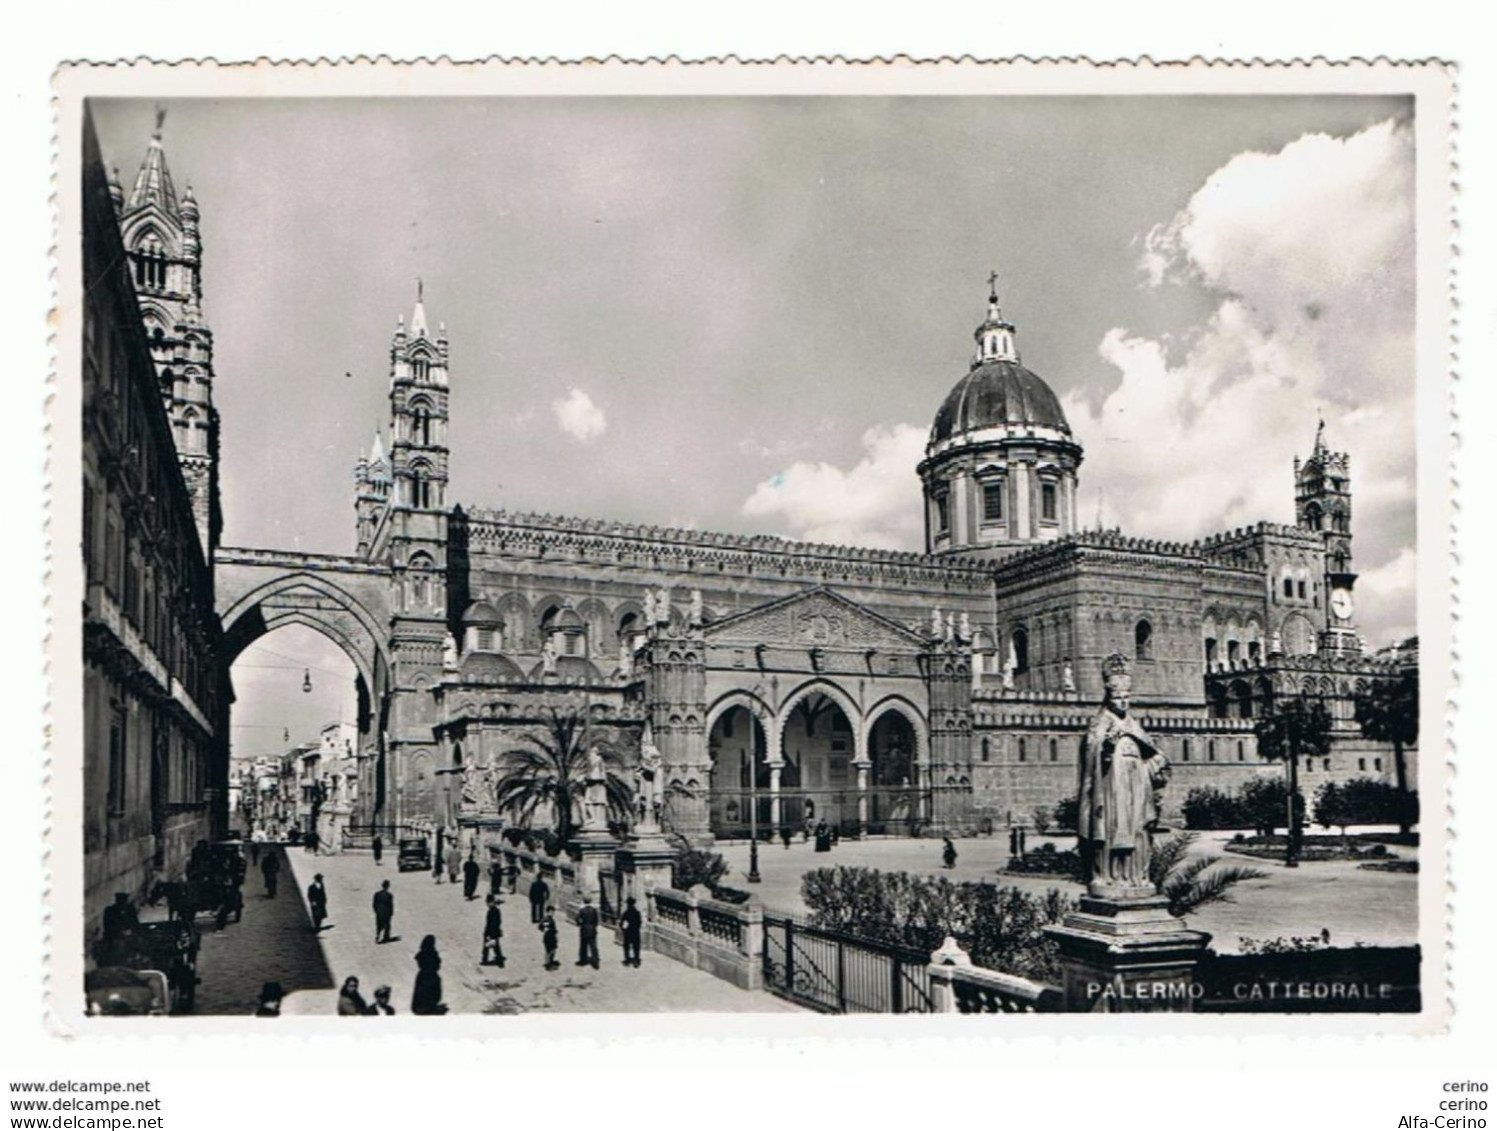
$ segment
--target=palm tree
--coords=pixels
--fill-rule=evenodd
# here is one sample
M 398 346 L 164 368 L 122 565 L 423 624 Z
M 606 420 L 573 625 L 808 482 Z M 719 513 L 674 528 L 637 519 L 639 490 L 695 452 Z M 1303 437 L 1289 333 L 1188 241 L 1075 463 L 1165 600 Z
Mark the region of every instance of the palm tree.
M 1358 695 L 1355 705 L 1355 718 L 1364 737 L 1371 740 L 1390 743 L 1393 748 L 1397 787 L 1407 800 L 1409 793 L 1404 749 L 1417 744 L 1419 727 L 1419 683 L 1417 670 L 1406 671 L 1396 679 L 1374 682 L 1368 691 Z M 1411 831 L 1412 819 L 1400 821 L 1400 832 L 1406 835 Z M 1411 818 L 1412 806 L 1405 806 L 1404 815 Z
M 1150 862 L 1150 877 L 1157 891 L 1169 900 L 1169 910 L 1172 915 L 1182 916 L 1204 905 L 1216 902 L 1234 902 L 1229 889 L 1241 882 L 1264 878 L 1268 874 L 1254 867 L 1234 865 L 1217 867 L 1223 858 L 1212 855 L 1190 856 L 1190 850 L 1199 838 L 1196 832 L 1180 832 L 1154 844 Z
M 543 731 L 526 734 L 521 740 L 529 745 L 510 750 L 502 756 L 495 791 L 496 808 L 526 829 L 530 828 L 538 810 L 550 810 L 553 831 L 563 845 L 569 844 L 576 827 L 576 814 L 585 796 L 589 741 L 586 716 L 580 711 L 562 712 L 552 709 Z M 632 788 L 616 770 L 623 763 L 617 751 L 605 743 L 597 742 L 606 768 L 605 783 L 610 815 L 620 821 L 630 812 L 633 793 Z
M 1330 717 L 1321 701 L 1298 695 L 1275 700 L 1266 708 L 1267 712 L 1255 727 L 1260 755 L 1268 759 L 1284 761 L 1287 772 L 1288 808 L 1285 867 L 1298 867 L 1301 835 L 1301 806 L 1297 803 L 1299 759 L 1304 755 L 1322 756 L 1329 752 L 1331 723 Z

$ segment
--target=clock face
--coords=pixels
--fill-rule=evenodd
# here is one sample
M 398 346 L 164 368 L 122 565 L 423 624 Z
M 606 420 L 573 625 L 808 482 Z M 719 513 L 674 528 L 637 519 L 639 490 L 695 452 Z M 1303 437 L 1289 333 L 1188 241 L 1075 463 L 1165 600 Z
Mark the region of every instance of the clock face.
M 1351 619 L 1353 612 L 1353 602 L 1351 592 L 1345 589 L 1337 589 L 1332 594 L 1330 603 L 1332 611 L 1339 620 L 1346 621 Z

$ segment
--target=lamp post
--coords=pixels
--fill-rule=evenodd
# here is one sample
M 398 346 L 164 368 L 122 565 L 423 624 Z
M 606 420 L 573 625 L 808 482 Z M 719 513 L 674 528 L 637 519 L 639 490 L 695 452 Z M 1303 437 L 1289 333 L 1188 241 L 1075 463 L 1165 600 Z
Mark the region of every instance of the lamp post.
M 757 746 L 754 740 L 754 731 L 750 731 L 750 827 L 751 837 L 749 870 L 745 878 L 748 883 L 761 883 L 761 878 L 758 866 L 757 816 L 757 776 L 758 754 Z

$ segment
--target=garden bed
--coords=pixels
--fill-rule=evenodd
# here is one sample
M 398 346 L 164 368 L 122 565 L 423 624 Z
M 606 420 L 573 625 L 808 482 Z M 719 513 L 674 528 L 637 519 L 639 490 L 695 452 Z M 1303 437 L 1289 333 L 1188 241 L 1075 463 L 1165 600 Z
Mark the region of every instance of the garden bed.
M 1399 834 L 1369 834 L 1380 839 L 1365 839 L 1361 836 L 1347 837 L 1327 835 L 1306 835 L 1301 838 L 1301 849 L 1297 858 L 1302 862 L 1321 862 L 1351 860 L 1396 861 L 1400 858 L 1389 852 L 1387 844 L 1380 838 Z M 1225 851 L 1258 859 L 1283 860 L 1288 839 L 1283 836 L 1244 836 L 1240 834 L 1223 846 Z

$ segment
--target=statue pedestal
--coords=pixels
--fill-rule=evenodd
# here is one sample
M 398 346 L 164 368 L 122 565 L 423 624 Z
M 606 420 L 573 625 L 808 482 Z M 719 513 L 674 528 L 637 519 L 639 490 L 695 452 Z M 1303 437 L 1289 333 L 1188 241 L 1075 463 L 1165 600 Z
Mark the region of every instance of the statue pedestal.
M 619 847 L 616 854 L 618 872 L 623 883 L 623 896 L 634 898 L 643 909 L 645 891 L 652 888 L 671 888 L 672 871 L 677 849 L 670 844 L 659 830 L 640 830 Z
M 577 895 L 579 899 L 584 896 L 592 898 L 596 904 L 600 897 L 600 874 L 603 866 L 618 849 L 618 842 L 606 829 L 598 830 L 585 828 L 573 838 L 572 845 L 579 855 L 577 870 Z
M 1190 1012 L 1201 992 L 1192 975 L 1212 936 L 1207 933 L 1188 929 L 1184 921 L 1169 914 L 1167 898 L 1151 894 L 1126 897 L 1088 895 L 1082 898 L 1079 910 L 1066 915 L 1059 926 L 1047 928 L 1046 933 L 1060 945 L 1065 1010 L 1081 1012 Z

